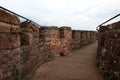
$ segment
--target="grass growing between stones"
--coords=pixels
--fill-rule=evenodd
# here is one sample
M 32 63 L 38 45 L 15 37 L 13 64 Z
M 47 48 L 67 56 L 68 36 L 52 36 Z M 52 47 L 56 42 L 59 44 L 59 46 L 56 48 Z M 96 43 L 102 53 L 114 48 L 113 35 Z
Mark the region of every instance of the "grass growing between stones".
M 99 69 L 99 72 L 103 80 L 105 80 L 105 72 L 101 69 Z
M 17 65 L 14 65 L 12 71 L 12 73 L 15 78 L 15 80 L 20 80 L 19 72 L 16 66 Z
M 103 80 L 105 80 L 105 73 L 102 67 L 102 65 L 101 67 L 99 61 L 96 61 L 96 66 L 98 69 L 99 73 L 101 76 Z
M 98 69 L 100 65 L 98 61 L 96 61 L 96 66 Z

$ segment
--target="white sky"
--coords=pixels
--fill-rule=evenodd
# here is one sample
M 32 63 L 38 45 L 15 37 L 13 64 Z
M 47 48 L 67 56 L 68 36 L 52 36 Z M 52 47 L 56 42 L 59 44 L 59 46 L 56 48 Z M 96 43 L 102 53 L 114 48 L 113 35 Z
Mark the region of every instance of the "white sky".
M 60 26 L 69 26 L 73 28 L 71 29 L 90 30 L 95 30 L 98 25 L 112 17 L 120 13 L 120 0 L 0 0 L 0 6 L 2 6 L 15 12 L 32 20 L 40 24 L 41 25 Z M 118 18 L 112 21 L 112 22 L 120 20 L 120 17 L 118 17 Z

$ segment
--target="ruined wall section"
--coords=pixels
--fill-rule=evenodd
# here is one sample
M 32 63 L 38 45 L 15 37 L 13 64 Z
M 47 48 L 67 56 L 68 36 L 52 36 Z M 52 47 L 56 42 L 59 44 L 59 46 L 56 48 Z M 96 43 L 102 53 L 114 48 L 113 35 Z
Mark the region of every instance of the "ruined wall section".
M 118 22 L 105 26 L 101 26 L 98 34 L 98 47 L 97 60 L 98 66 L 102 75 L 105 80 L 120 80 L 120 22 Z

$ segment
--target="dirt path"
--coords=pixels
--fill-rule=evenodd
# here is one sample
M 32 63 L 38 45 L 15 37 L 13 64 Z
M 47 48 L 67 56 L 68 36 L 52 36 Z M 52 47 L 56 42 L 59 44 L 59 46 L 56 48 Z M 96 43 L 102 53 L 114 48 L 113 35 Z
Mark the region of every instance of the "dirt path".
M 80 49 L 81 50 L 76 50 L 67 55 L 63 57 L 58 58 L 50 62 L 44 64 L 37 69 L 35 74 L 31 80 L 101 80 L 95 65 L 96 58 L 97 42 L 93 43 L 85 47 Z

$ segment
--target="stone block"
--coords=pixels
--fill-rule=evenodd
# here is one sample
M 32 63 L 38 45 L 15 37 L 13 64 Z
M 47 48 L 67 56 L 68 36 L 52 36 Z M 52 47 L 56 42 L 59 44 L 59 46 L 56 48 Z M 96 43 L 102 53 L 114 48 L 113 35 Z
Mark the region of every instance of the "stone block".
M 21 30 L 19 26 L 12 26 L 10 32 L 13 33 L 21 33 Z
M 38 43 L 39 41 L 39 29 L 36 25 L 31 22 L 26 22 L 28 21 L 21 23 L 21 25 L 20 26 L 22 31 L 21 32 L 21 45 L 24 46 L 25 46 Z
M 8 11 L 0 10 L 0 22 L 3 22 L 11 24 L 19 25 L 20 23 L 20 21 L 18 17 L 14 15 L 7 12 Z
M 1 22 L 0 23 L 0 33 L 5 33 L 3 32 L 8 33 L 10 33 L 10 30 L 11 26 L 10 28 L 11 25 Z
M 65 38 L 70 37 L 71 35 L 72 38 L 72 33 L 71 28 L 66 26 L 63 26 L 59 28 L 60 39 L 61 38 Z M 70 35 L 70 36 L 69 36 L 69 35 Z
M 19 34 L 5 33 L 0 33 L 0 49 L 13 49 L 19 47 L 21 43 L 20 42 L 20 35 Z
M 25 32 L 32 32 L 30 33 L 34 34 L 34 36 L 39 36 L 39 30 L 38 26 L 31 22 L 30 22 L 24 21 L 26 22 L 22 22 L 20 25 L 20 26 L 22 29 L 23 34 Z
M 72 36 L 72 32 L 70 27 L 62 26 L 64 27 L 60 27 L 59 29 L 60 41 L 60 52 L 59 50 L 60 55 L 63 55 L 70 51 L 71 49 Z
M 17 25 L 10 24 L 2 22 L 0 22 L 0 33 L 20 33 L 21 31 L 20 27 Z
M 24 46 L 25 46 L 38 43 L 39 42 L 39 38 L 34 36 L 33 34 L 29 33 L 24 33 L 22 34 L 21 35 L 21 45 Z

